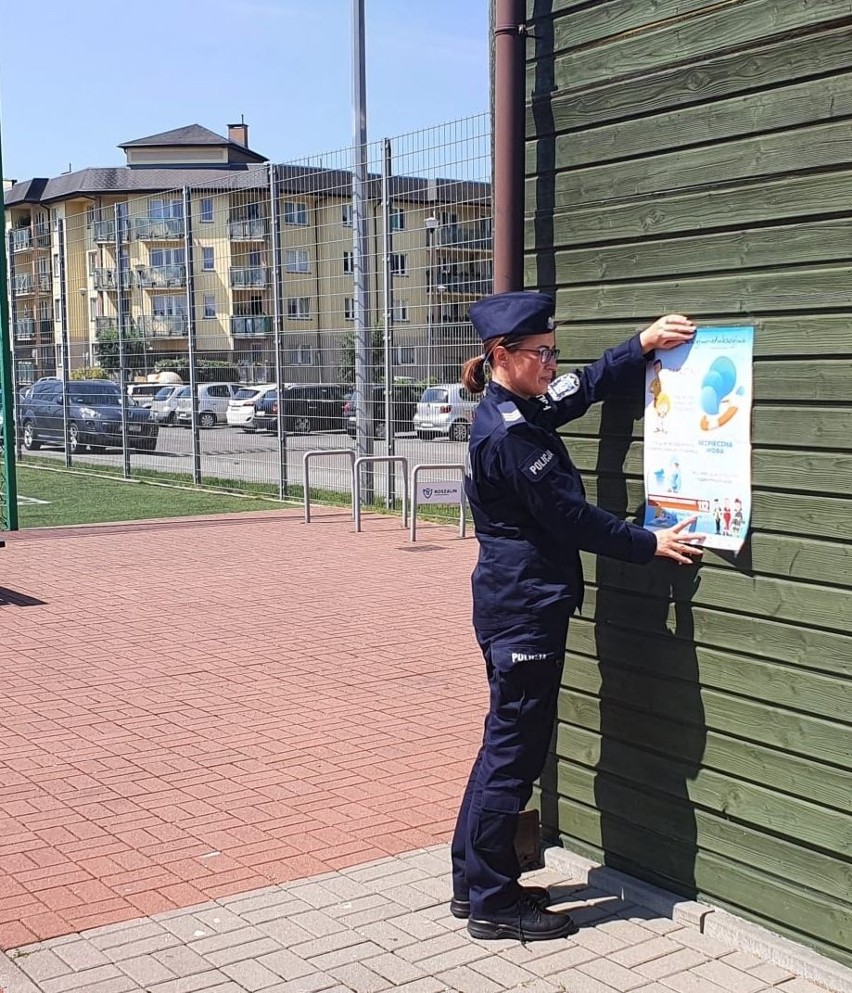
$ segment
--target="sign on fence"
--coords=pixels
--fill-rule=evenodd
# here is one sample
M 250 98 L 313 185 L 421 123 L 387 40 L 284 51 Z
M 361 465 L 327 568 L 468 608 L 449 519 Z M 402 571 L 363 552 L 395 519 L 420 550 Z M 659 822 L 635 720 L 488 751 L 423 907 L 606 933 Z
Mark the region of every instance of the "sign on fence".
M 462 501 L 463 486 L 461 482 L 441 481 L 437 482 L 417 482 L 417 502 L 432 504 L 458 504 Z

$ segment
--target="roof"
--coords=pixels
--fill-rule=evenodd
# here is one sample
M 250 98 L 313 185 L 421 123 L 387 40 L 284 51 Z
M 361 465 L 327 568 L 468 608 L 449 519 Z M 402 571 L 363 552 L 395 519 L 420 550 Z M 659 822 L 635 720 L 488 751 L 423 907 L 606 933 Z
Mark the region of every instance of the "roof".
M 88 168 L 49 179 L 33 179 L 17 183 L 5 192 L 6 207 L 28 203 L 48 203 L 76 197 L 90 197 L 175 191 L 188 187 L 197 192 L 208 190 L 212 192 L 269 189 L 268 169 L 265 164 L 241 163 L 222 168 L 209 167 L 189 168 L 184 167 L 135 169 L 126 167 Z M 422 203 L 449 204 L 480 202 L 486 204 L 490 199 L 490 183 L 440 179 L 433 182 L 421 177 L 394 176 L 389 180 L 391 199 Z M 275 167 L 280 191 L 286 195 L 308 194 L 346 197 L 351 195 L 353 177 L 350 171 L 282 164 Z M 368 176 L 368 197 L 379 200 L 381 179 L 377 174 Z
M 176 148 L 199 147 L 224 148 L 228 150 L 230 161 L 266 162 L 267 158 L 235 140 L 218 134 L 198 124 L 194 124 L 184 127 L 126 142 L 117 147 L 124 149 L 145 148 Z
M 184 127 L 129 141 L 119 145 L 118 148 L 125 148 L 151 146 L 193 146 L 206 145 L 221 146 L 230 144 L 231 140 L 197 124 L 193 124 Z

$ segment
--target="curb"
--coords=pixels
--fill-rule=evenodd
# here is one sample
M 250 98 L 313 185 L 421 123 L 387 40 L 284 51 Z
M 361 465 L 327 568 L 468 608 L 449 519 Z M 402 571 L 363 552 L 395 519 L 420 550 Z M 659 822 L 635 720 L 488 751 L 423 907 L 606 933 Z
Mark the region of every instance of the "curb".
M 687 900 L 676 894 L 558 847 L 544 848 L 542 855 L 545 865 L 623 900 L 640 904 L 681 925 L 694 928 L 706 935 L 726 943 L 737 949 L 753 954 L 778 967 L 786 969 L 835 993 L 852 993 L 852 970 L 805 946 L 783 937 L 761 926 L 699 901 Z

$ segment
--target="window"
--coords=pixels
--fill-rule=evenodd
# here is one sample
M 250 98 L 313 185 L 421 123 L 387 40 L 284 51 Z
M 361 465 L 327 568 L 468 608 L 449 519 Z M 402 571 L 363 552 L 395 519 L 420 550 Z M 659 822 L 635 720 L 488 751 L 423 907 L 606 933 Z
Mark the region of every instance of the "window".
M 309 318 L 309 298 L 303 297 L 297 298 L 287 298 L 287 315 L 288 319 L 305 319 Z
M 395 361 L 397 365 L 415 365 L 415 348 L 412 346 L 398 346 L 395 351 L 396 351 Z
M 86 208 L 86 224 L 89 229 L 93 226 L 95 219 L 95 208 L 92 204 Z
M 405 229 L 405 214 L 403 208 L 391 208 L 390 217 L 390 227 L 392 231 L 400 231 Z
M 355 317 L 355 302 L 354 298 L 346 298 L 344 301 L 344 312 L 345 320 L 350 321 L 354 321 Z
M 407 322 L 409 319 L 409 312 L 408 301 L 404 300 L 398 300 L 393 302 L 392 316 L 394 322 Z
M 97 251 L 92 251 L 87 253 L 88 263 L 88 270 L 91 275 L 97 267 Z M 38 261 L 42 261 L 41 257 Z
M 343 226 L 352 228 L 353 224 L 353 207 L 351 203 L 342 205 L 342 222 Z
M 158 249 L 150 251 L 150 267 L 159 267 L 175 265 L 182 265 L 185 260 L 185 249 Z
M 407 259 L 406 254 L 392 253 L 390 258 L 391 262 L 391 270 L 392 274 L 400 276 L 407 276 Z
M 452 226 L 458 224 L 458 216 L 456 213 L 441 210 L 438 214 L 440 226 Z
M 183 203 L 181 199 L 164 199 L 154 198 L 149 201 L 149 219 L 183 218 Z
M 55 279 L 60 279 L 60 258 L 59 254 L 53 254 L 53 275 Z
M 303 202 L 294 202 L 286 201 L 284 207 L 284 219 L 286 224 L 295 225 L 307 225 L 308 221 L 307 214 L 307 205 Z
M 211 271 L 215 269 L 214 252 L 214 247 L 202 247 L 203 263 L 203 269 L 206 271 Z
M 214 295 L 204 295 L 203 302 L 203 316 L 205 319 L 216 318 L 216 303 Z
M 152 311 L 154 315 L 158 317 L 171 316 L 186 316 L 187 312 L 187 302 L 185 294 L 175 295 L 170 295 L 163 294 L 152 296 Z
M 343 274 L 354 274 L 354 251 L 343 251 Z
M 213 199 L 210 197 L 201 198 L 200 207 L 200 219 L 202 223 L 212 223 L 214 220 L 214 214 Z
M 307 250 L 297 249 L 286 249 L 285 271 L 295 273 L 305 273 L 309 272 L 309 255 Z
M 312 348 L 307 345 L 300 345 L 289 352 L 289 363 L 293 365 L 314 365 L 314 354 Z
M 53 303 L 54 315 L 54 321 L 57 322 L 61 321 L 61 303 L 59 299 L 54 299 Z

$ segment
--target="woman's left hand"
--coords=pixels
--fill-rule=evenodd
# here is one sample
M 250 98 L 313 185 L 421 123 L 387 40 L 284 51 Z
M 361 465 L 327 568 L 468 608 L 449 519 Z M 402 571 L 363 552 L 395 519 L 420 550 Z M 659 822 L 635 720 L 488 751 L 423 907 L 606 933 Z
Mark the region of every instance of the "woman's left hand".
M 663 350 L 671 349 L 691 340 L 695 334 L 696 326 L 690 319 L 682 315 L 672 314 L 661 317 L 640 334 L 640 341 L 643 353 L 646 354 L 656 349 Z

